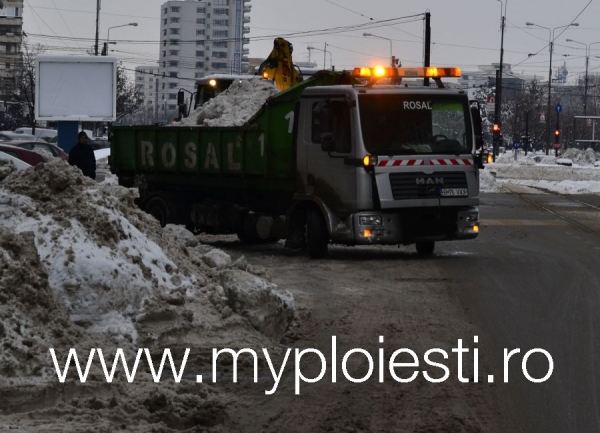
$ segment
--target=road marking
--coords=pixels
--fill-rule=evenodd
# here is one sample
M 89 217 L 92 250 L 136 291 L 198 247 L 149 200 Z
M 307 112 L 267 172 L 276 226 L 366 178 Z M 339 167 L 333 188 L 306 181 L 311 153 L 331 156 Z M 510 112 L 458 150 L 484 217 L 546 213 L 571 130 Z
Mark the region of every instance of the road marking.
M 203 380 L 202 375 L 197 375 L 196 380 L 197 383 L 202 383 Z
M 569 224 L 565 221 L 561 220 L 544 220 L 522 219 L 485 219 L 481 221 L 483 227 L 488 226 L 554 226 L 552 227 L 561 226 L 566 226 Z
M 494 375 L 488 375 L 488 383 L 494 383 Z

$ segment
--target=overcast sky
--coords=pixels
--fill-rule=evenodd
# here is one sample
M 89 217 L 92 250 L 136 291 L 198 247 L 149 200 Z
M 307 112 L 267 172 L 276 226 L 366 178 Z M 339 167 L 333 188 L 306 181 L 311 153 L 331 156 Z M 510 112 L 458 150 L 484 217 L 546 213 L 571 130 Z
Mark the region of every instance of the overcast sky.
M 586 49 L 584 45 L 565 42 L 568 38 L 587 44 L 600 41 L 600 0 L 575 0 L 569 1 L 547 0 L 427 0 L 414 2 L 391 0 L 371 0 L 367 2 L 356 0 L 253 0 L 250 16 L 250 57 L 264 58 L 270 53 L 274 37 L 283 36 L 294 45 L 294 61 L 316 61 L 321 68 L 324 61 L 329 69 L 331 59 L 336 69 L 347 69 L 362 65 L 387 64 L 389 60 L 390 40 L 362 36 L 369 33 L 391 40 L 393 54 L 402 61 L 403 66 L 422 65 L 423 53 L 424 12 L 431 12 L 432 44 L 431 65 L 456 65 L 465 70 L 476 70 L 477 66 L 499 62 L 501 39 L 500 25 L 501 9 L 505 5 L 507 18 L 504 42 L 504 62 L 512 65 L 514 71 L 547 80 L 549 65 L 548 41 L 552 30 L 525 26 L 527 21 L 552 29 L 575 22 L 580 26 L 555 29 L 555 50 L 553 56 L 553 68 L 566 62 L 570 80 L 584 74 Z M 31 42 L 45 44 L 51 52 L 84 53 L 94 45 L 97 0 L 25 0 L 24 27 Z M 111 40 L 117 40 L 113 53 L 131 68 L 158 60 L 161 6 L 165 0 L 101 0 L 100 41 L 106 40 L 108 27 L 135 22 L 140 24 L 136 27 L 124 27 L 110 30 Z M 600 73 L 600 44 L 590 46 L 589 72 Z

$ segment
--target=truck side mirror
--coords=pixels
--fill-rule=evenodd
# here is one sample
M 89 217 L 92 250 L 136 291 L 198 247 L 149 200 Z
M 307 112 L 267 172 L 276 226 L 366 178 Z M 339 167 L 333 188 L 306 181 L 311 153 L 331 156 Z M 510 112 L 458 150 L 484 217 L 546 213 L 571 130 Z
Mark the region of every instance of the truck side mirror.
M 476 149 L 478 150 L 482 148 L 484 143 L 483 139 L 482 126 L 482 121 L 479 108 L 478 106 L 473 106 L 473 104 L 470 108 L 473 125 L 474 128 Z
M 180 90 L 177 95 L 177 104 L 180 106 L 184 104 L 185 102 L 185 95 L 183 90 Z

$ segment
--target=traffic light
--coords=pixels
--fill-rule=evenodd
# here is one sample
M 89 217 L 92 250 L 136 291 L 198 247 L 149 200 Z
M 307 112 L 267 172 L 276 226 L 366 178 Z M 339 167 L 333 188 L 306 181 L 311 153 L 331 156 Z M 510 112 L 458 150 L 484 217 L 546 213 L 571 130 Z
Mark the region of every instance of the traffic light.
M 555 143 L 559 143 L 560 141 L 560 137 L 561 131 L 558 129 L 556 129 L 554 133 L 555 141 Z
M 500 126 L 498 124 L 494 124 L 492 127 L 492 130 L 495 136 L 499 135 L 500 131 Z

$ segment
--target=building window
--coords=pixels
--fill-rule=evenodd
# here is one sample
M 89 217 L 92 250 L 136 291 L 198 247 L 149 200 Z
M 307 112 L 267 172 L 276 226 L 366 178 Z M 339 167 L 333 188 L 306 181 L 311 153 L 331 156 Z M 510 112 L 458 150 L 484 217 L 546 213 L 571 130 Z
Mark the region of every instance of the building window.
M 175 50 L 170 50 L 169 53 L 171 56 L 177 56 L 179 55 L 179 51 Z
M 214 5 L 220 6 L 227 5 L 225 6 L 229 5 L 229 0 L 214 0 Z
M 162 54 L 163 57 L 166 57 L 166 51 L 163 51 Z
M 177 67 L 178 65 L 178 61 L 170 61 L 169 64 L 170 67 Z
M 177 99 L 177 95 L 175 94 L 169 94 L 168 97 L 169 95 L 169 100 L 173 100 Z
M 221 38 L 227 38 L 228 36 L 228 30 L 213 30 L 212 35 L 214 39 L 214 37 Z
M 216 41 L 214 42 L 213 43 L 213 48 L 227 48 L 228 46 L 228 42 L 222 41 Z
M 204 14 L 206 12 L 206 8 L 204 7 L 197 7 L 197 13 L 202 14 Z
M 213 52 L 212 55 L 213 58 L 227 58 L 227 53 L 225 52 Z
M 219 26 L 228 26 L 228 19 L 214 19 L 213 22 L 214 25 Z
M 163 36 L 166 36 L 167 35 L 167 31 L 165 28 L 163 31 Z
M 228 15 L 228 9 L 224 8 L 214 8 L 213 10 L 213 14 L 216 15 Z
M 217 69 L 226 69 L 227 67 L 227 63 L 219 62 L 214 62 L 211 64 L 212 68 Z
M 163 10 L 163 14 L 167 14 L 168 10 L 169 9 L 165 8 Z
M 196 63 L 195 67 L 198 68 L 203 68 L 204 66 L 204 62 L 196 62 Z
M 174 78 L 178 78 L 178 73 L 176 72 L 169 72 L 169 77 Z
M 176 6 L 172 6 L 171 8 L 171 12 L 176 13 L 180 12 L 180 7 Z
M 176 17 L 172 17 L 171 19 L 170 17 L 170 22 L 173 23 L 178 23 L 180 22 L 180 18 Z
M 205 30 L 196 30 L 196 35 L 199 36 L 204 36 L 205 34 Z
M 173 35 L 179 35 L 180 33 L 180 29 L 176 28 L 171 28 L 170 30 L 170 34 Z
M 167 25 L 167 21 L 168 22 L 166 18 L 163 20 L 163 25 Z
M 206 22 L 205 18 L 197 18 L 196 20 L 196 24 L 205 24 L 205 20 Z
M 11 63 L 6 63 L 6 69 L 11 69 Z
M 196 42 L 196 46 L 204 46 L 204 41 L 202 40 L 197 40 Z
M 170 45 L 175 46 L 179 45 L 179 42 L 176 40 L 171 40 L 169 41 Z
M 204 51 L 196 51 L 196 57 L 203 57 L 204 55 Z
M 169 83 L 169 88 L 172 89 L 177 88 L 178 84 L 176 83 Z

